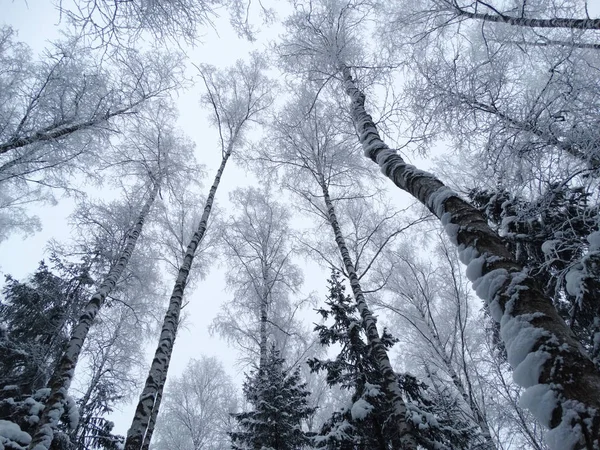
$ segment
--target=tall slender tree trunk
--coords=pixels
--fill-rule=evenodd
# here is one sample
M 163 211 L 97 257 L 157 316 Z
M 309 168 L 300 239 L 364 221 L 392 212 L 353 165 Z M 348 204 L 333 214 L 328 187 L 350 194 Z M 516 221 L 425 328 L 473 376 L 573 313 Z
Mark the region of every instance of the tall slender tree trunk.
M 495 14 L 477 13 L 468 11 L 456 6 L 453 10 L 459 15 L 466 17 L 490 22 L 503 23 L 514 26 L 537 28 L 554 28 L 583 29 L 596 30 L 600 29 L 600 19 L 576 19 L 562 18 L 542 19 L 519 17 L 501 14 Z
M 268 282 L 268 269 L 265 264 L 266 259 L 263 259 L 262 263 L 263 291 L 263 295 L 261 299 L 260 308 L 260 346 L 259 353 L 260 357 L 259 364 L 259 372 L 262 372 L 266 366 L 267 361 L 268 343 L 267 325 L 268 317 L 268 300 L 270 289 Z
M 159 182 L 154 182 L 153 188 L 148 199 L 143 206 L 133 228 L 128 234 L 125 245 L 116 264 L 110 270 L 97 291 L 91 298 L 73 331 L 62 357 L 48 384 L 51 390 L 40 420 L 34 431 L 32 440 L 28 448 L 32 450 L 48 450 L 54 436 L 54 432 L 63 413 L 67 394 L 73 378 L 78 359 L 91 327 L 106 298 L 112 291 L 121 277 L 129 262 L 143 228 L 144 223 L 159 192 L 160 186 Z
M 148 425 L 143 441 L 141 449 L 144 450 L 148 450 L 150 445 L 156 424 L 157 419 L 162 399 L 164 388 L 166 381 L 166 376 L 163 376 L 160 382 L 158 390 L 155 398 L 151 415 L 149 421 Z
M 389 396 L 393 406 L 398 436 L 403 450 L 417 450 L 417 440 L 412 425 L 409 421 L 407 408 L 402 397 L 397 375 L 393 369 L 386 350 L 380 338 L 376 325 L 376 320 L 369 308 L 363 293 L 355 267 L 349 252 L 336 215 L 323 174 L 320 173 L 320 182 L 327 210 L 328 220 L 332 228 L 338 248 L 344 264 L 358 309 L 361 316 L 368 341 L 374 351 L 374 355 L 385 383 L 384 389 Z
M 489 226 L 480 212 L 450 189 L 433 175 L 406 163 L 396 151 L 389 148 L 382 140 L 372 118 L 364 109 L 365 95 L 356 87 L 349 68 L 341 66 L 345 90 L 351 101 L 350 108 L 357 132 L 366 156 L 379 165 L 383 173 L 397 186 L 415 197 L 440 219 L 453 243 L 459 247 L 461 261 L 468 265 L 467 273 L 477 293 L 486 303 L 494 319 L 500 323 L 500 333 L 507 350 L 509 363 L 513 366 L 515 382 L 526 389 L 521 398 L 521 404 L 529 409 L 539 421 L 551 429 L 547 434 L 547 440 L 558 449 L 591 449 L 600 444 L 600 374 L 569 328 L 559 315 L 538 281 L 528 274 L 507 249 L 502 240 Z
M 173 347 L 178 327 L 184 292 L 195 255 L 198 248 L 204 237 L 217 189 L 227 162 L 231 154 L 233 147 L 233 140 L 223 156 L 222 161 L 208 195 L 202 216 L 198 227 L 189 243 L 171 295 L 169 305 L 164 319 L 157 349 L 135 412 L 131 426 L 128 432 L 124 450 L 140 450 L 151 418 L 161 385 L 161 380 L 166 379 Z M 155 408 L 156 414 L 158 414 L 158 408 Z

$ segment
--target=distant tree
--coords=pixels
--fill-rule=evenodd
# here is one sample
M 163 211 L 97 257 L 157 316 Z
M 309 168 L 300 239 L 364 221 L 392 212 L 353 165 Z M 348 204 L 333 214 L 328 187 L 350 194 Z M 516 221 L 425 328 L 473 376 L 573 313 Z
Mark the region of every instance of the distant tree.
M 70 441 L 79 448 L 93 448 L 101 440 L 105 442 L 119 442 L 125 438 L 113 436 L 111 423 L 106 417 L 119 405 L 131 400 L 138 386 L 138 375 L 144 367 L 143 361 L 138 357 L 151 334 L 150 330 L 155 329 L 155 321 L 151 319 L 157 312 L 152 296 L 138 287 L 138 283 L 132 283 L 128 286 L 121 286 L 112 295 L 107 306 L 97 317 L 82 351 L 82 357 L 79 362 L 71 392 L 76 401 L 79 411 L 79 421 L 77 427 L 70 434 Z
M 417 445 L 412 423 L 406 420 L 407 412 L 390 360 L 376 325 L 377 321 L 370 308 L 356 266 L 357 261 L 353 260 L 338 210 L 340 203 L 372 194 L 364 187 L 369 174 L 363 159 L 356 159 L 355 154 L 358 149 L 348 129 L 348 123 L 335 104 L 315 97 L 315 92 L 310 90 L 314 85 L 300 87 L 296 96 L 281 113 L 273 129 L 272 137 L 276 139 L 277 146 L 267 146 L 259 152 L 259 158 L 283 169 L 285 186 L 308 203 L 310 210 L 318 216 L 329 230 L 330 239 L 335 242 L 336 258 L 341 264 L 350 284 L 359 311 L 363 320 L 361 325 L 364 329 L 376 355 L 379 369 L 387 383 L 382 387 L 395 406 L 394 419 L 402 437 L 402 444 L 408 449 L 416 449 Z
M 156 450 L 166 450 L 170 449 L 179 450 L 223 450 L 227 448 L 229 439 L 227 435 L 230 415 L 237 409 L 237 398 L 236 391 L 230 378 L 217 358 L 203 356 L 199 359 L 192 359 L 182 374 L 168 383 L 165 389 L 162 401 L 161 414 L 159 415 L 155 434 L 156 438 L 152 448 Z
M 275 450 L 295 450 L 309 444 L 310 440 L 308 435 L 303 430 L 303 421 L 312 414 L 314 408 L 308 407 L 308 399 L 309 393 L 300 379 L 298 368 L 294 370 L 284 369 L 284 362 L 273 344 L 268 353 L 265 366 L 248 375 L 243 388 L 244 396 L 253 409 L 232 415 L 237 422 L 237 430 L 230 432 L 231 442 L 233 450 L 243 450 L 259 448 L 267 448 Z
M 384 289 L 385 293 L 378 300 L 377 305 L 390 313 L 387 318 L 395 328 L 405 330 L 399 337 L 404 362 L 430 386 L 430 392 L 443 393 L 453 401 L 455 411 L 475 429 L 470 443 L 477 448 L 502 449 L 506 447 L 525 445 L 538 449 L 544 448 L 542 428 L 529 413 L 518 407 L 519 387 L 512 382 L 505 356 L 492 343 L 500 337 L 490 332 L 493 322 L 477 300 L 472 298 L 468 279 L 460 272 L 459 261 L 448 241 L 440 236 L 429 249 L 430 258 L 423 258 L 416 246 L 406 242 L 389 252 L 386 256 L 395 269 Z M 483 327 L 474 326 L 478 323 L 485 323 Z
M 268 188 L 236 189 L 230 196 L 236 214 L 223 222 L 221 239 L 225 243 L 223 252 L 228 269 L 225 281 L 233 292 L 233 299 L 225 303 L 212 324 L 212 328 L 243 351 L 242 358 L 255 364 L 258 358 L 258 368 L 264 365 L 270 345 L 274 345 L 283 355 L 290 355 L 294 345 L 302 346 L 303 334 L 295 317 L 301 302 L 291 297 L 298 295 L 303 279 L 300 269 L 294 262 L 290 223 L 291 215 L 284 205 L 276 202 Z

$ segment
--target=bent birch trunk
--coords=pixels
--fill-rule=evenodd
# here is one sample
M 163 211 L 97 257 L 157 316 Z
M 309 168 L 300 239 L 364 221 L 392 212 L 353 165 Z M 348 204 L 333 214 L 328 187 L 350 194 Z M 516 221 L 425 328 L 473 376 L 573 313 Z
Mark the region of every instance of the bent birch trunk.
M 546 439 L 551 448 L 559 450 L 599 448 L 600 444 L 600 374 L 569 328 L 557 312 L 550 298 L 545 296 L 540 285 L 514 258 L 505 246 L 500 236 L 490 228 L 481 213 L 431 174 L 406 163 L 396 151 L 389 148 L 382 140 L 372 118 L 365 110 L 365 94 L 356 87 L 348 67 L 342 66 L 344 88 L 351 101 L 350 107 L 354 123 L 366 156 L 379 165 L 383 173 L 397 186 L 415 197 L 440 219 L 452 241 L 459 248 L 461 261 L 467 265 L 467 275 L 477 293 L 486 303 L 494 319 L 500 323 L 500 333 L 507 350 L 508 360 L 514 371 L 513 376 L 516 383 L 525 388 L 520 404 L 531 411 L 540 422 L 549 428 Z
M 125 450 L 140 450 L 149 424 L 161 385 L 161 380 L 166 379 L 173 347 L 178 327 L 184 292 L 195 255 L 198 248 L 204 237 L 217 189 L 228 159 L 232 151 L 233 146 L 231 143 L 223 156 L 222 161 L 208 195 L 202 216 L 198 227 L 189 243 L 171 295 L 169 305 L 163 323 L 158 345 L 142 392 L 140 396 L 134 417 L 125 442 Z M 156 414 L 158 414 L 158 408 L 155 408 Z
M 62 357 L 48 384 L 51 390 L 40 420 L 33 433 L 32 440 L 28 448 L 32 450 L 49 450 L 54 436 L 54 432 L 63 413 L 67 395 L 73 378 L 78 359 L 91 327 L 99 311 L 121 277 L 129 262 L 143 228 L 145 220 L 158 194 L 160 184 L 155 182 L 149 197 L 143 206 L 133 228 L 128 234 L 125 245 L 116 264 L 112 267 L 96 293 L 92 296 L 73 331 Z
M 363 322 L 363 327 L 366 333 L 369 343 L 373 348 L 378 367 L 386 384 L 383 386 L 392 401 L 399 440 L 404 450 L 417 450 L 417 442 L 411 422 L 407 421 L 408 417 L 408 411 L 403 399 L 397 376 L 391 365 L 387 352 L 380 338 L 376 325 L 376 321 L 369 308 L 360 285 L 359 279 L 342 233 L 328 189 L 322 174 L 319 174 L 321 179 L 320 183 L 322 189 L 327 210 L 328 220 L 333 230 L 336 243 L 343 261 L 359 312 Z

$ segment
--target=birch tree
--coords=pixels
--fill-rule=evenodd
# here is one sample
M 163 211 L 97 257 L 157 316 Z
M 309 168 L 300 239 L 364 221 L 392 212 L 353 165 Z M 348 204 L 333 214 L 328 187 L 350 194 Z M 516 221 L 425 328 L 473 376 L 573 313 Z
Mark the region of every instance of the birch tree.
M 162 412 L 159 418 L 156 433 L 156 444 L 152 447 L 158 450 L 165 449 L 172 449 L 215 450 L 227 448 L 228 438 L 229 415 L 237 409 L 236 391 L 230 378 L 225 371 L 221 363 L 214 357 L 203 356 L 199 359 L 192 359 L 182 374 L 168 383 L 164 396 Z
M 503 4 L 499 1 L 483 1 L 467 2 L 452 0 L 433 0 L 419 5 L 411 5 L 407 11 L 414 14 L 406 14 L 414 21 L 424 20 L 434 18 L 441 24 L 449 25 L 466 20 L 472 20 L 492 24 L 505 24 L 514 27 L 548 29 L 586 30 L 600 30 L 600 20 L 591 16 L 586 2 L 577 2 L 563 1 L 555 2 L 549 7 L 542 1 L 517 1 L 510 4 Z M 402 1 L 393 6 L 408 6 Z
M 221 162 L 208 194 L 200 221 L 186 249 L 185 256 L 179 270 L 164 319 L 158 346 L 130 428 L 128 432 L 125 446 L 126 450 L 137 450 L 142 446 L 157 394 L 166 379 L 171 354 L 178 326 L 185 288 L 197 249 L 204 238 L 216 193 L 228 160 L 236 148 L 238 150 L 243 143 L 244 134 L 247 128 L 271 103 L 271 85 L 263 73 L 266 62 L 258 55 L 253 55 L 248 65 L 240 61 L 232 68 L 221 73 L 208 66 L 202 66 L 201 75 L 207 91 L 202 100 L 212 109 L 211 119 L 218 129 L 220 142 Z
M 411 133 L 422 137 L 426 143 L 421 149 L 439 144 L 440 139 L 450 139 L 459 150 L 459 157 L 448 158 L 445 162 L 451 166 L 443 175 L 461 174 L 450 178 L 465 180 L 484 189 L 492 189 L 500 185 L 518 195 L 533 199 L 556 182 L 576 187 L 594 185 L 598 167 L 595 104 L 597 100 L 596 71 L 598 51 L 576 46 L 577 30 L 550 30 L 564 35 L 564 45 L 546 47 L 515 43 L 515 37 L 527 31 L 533 40 L 543 41 L 545 30 L 469 20 L 463 16 L 449 19 L 450 10 L 476 10 L 518 16 L 523 19 L 533 15 L 590 17 L 582 2 L 556 2 L 550 6 L 537 2 L 515 2 L 511 11 L 503 4 L 492 2 L 476 2 L 471 5 L 455 2 L 438 1 L 401 10 L 385 9 L 396 20 L 405 24 L 400 37 L 393 41 L 395 46 L 406 45 L 402 55 L 396 54 L 409 69 L 408 78 L 401 89 L 403 116 L 410 124 Z
M 397 434 L 400 442 L 407 448 L 416 448 L 417 438 L 413 432 L 411 423 L 406 420 L 406 407 L 398 384 L 397 377 L 392 367 L 386 350 L 381 341 L 374 317 L 368 306 L 336 212 L 335 201 L 350 198 L 358 193 L 361 185 L 360 171 L 368 173 L 362 164 L 351 157 L 357 146 L 349 144 L 346 136 L 337 132 L 343 121 L 338 121 L 325 104 L 314 99 L 310 92 L 301 91 L 297 102 L 289 104 L 272 132 L 277 139 L 277 153 L 269 155 L 266 151 L 262 158 L 286 168 L 288 183 L 292 191 L 298 192 L 317 212 L 326 222 L 331 229 L 360 313 L 369 343 L 372 347 L 385 384 L 383 388 L 394 406 L 393 413 L 394 430 Z
M 416 198 L 441 220 L 452 240 L 461 249 L 461 261 L 468 265 L 468 274 L 479 296 L 484 299 L 494 319 L 500 323 L 501 337 L 507 349 L 508 359 L 515 372 L 515 380 L 526 389 L 520 403 L 530 409 L 537 419 L 550 429 L 546 436 L 548 443 L 555 448 L 593 448 L 600 429 L 600 421 L 593 412 L 600 404 L 600 398 L 595 395 L 600 378 L 592 362 L 559 315 L 537 280 L 525 271 L 505 247 L 501 237 L 492 230 L 476 208 L 465 201 L 433 175 L 406 163 L 397 151 L 390 149 L 381 138 L 377 127 L 365 107 L 366 96 L 353 76 L 350 62 L 344 60 L 346 50 L 341 41 L 328 38 L 360 31 L 358 26 L 353 29 L 345 28 L 345 15 L 353 12 L 351 8 L 342 6 L 337 9 L 340 18 L 331 25 L 323 23 L 322 32 L 314 36 L 314 40 L 319 42 L 321 54 L 329 55 L 328 68 L 336 68 L 326 72 L 340 81 L 349 100 L 351 112 L 359 141 L 367 157 L 376 163 L 394 184 Z M 316 10 L 302 17 L 309 23 L 315 25 Z M 323 8 L 323 17 L 331 17 L 331 9 Z M 304 59 L 308 65 L 311 59 Z
M 294 344 L 302 344 L 303 334 L 295 317 L 302 301 L 294 298 L 299 296 L 303 278 L 300 269 L 293 261 L 293 249 L 290 237 L 290 212 L 274 200 L 268 188 L 251 188 L 234 190 L 229 199 L 238 213 L 222 224 L 222 234 L 228 266 L 227 285 L 233 292 L 234 298 L 225 304 L 213 323 L 212 328 L 243 351 L 243 359 L 258 365 L 259 371 L 264 365 L 269 347 L 273 345 L 284 355 L 293 350 Z
M 96 291 L 82 311 L 82 315 L 72 333 L 71 338 L 49 383 L 51 393 L 32 440 L 30 447 L 39 449 L 48 448 L 51 444 L 55 427 L 64 407 L 65 397 L 71 384 L 77 363 L 91 327 L 98 313 L 128 267 L 144 225 L 163 182 L 169 178 L 169 155 L 173 153 L 173 161 L 177 161 L 176 152 L 185 152 L 185 147 L 172 135 L 164 122 L 156 122 L 147 125 L 146 133 L 132 135 L 129 142 L 124 142 L 122 150 L 125 154 L 130 149 L 127 165 L 119 165 L 120 169 L 131 165 L 138 174 L 143 174 L 141 195 L 138 199 L 138 208 L 123 239 L 119 241 L 116 252 L 109 260 L 108 269 Z M 104 251 L 103 243 L 96 242 L 100 251 Z M 139 153 L 141 157 L 133 156 Z
M 448 393 L 457 400 L 457 408 L 465 418 L 479 428 L 479 432 L 472 438 L 473 445 L 485 448 L 508 448 L 525 444 L 538 449 L 545 448 L 540 432 L 541 428 L 528 413 L 518 407 L 517 401 L 519 390 L 500 368 L 503 363 L 498 350 L 489 345 L 494 339 L 493 335 L 485 336 L 488 327 L 483 328 L 475 326 L 476 322 L 485 323 L 488 319 L 480 310 L 480 305 L 471 298 L 467 279 L 460 271 L 458 258 L 445 240 L 433 239 L 435 248 L 429 261 L 416 256 L 415 248 L 407 243 L 402 244 L 387 256 L 395 269 L 385 288 L 389 295 L 378 299 L 377 305 L 392 313 L 392 317 L 388 316 L 396 328 L 404 328 L 405 332 L 399 336 L 403 350 L 402 356 L 406 363 L 437 390 Z
M 13 29 L 4 26 L 0 31 L 0 60 L 6 69 L 0 78 L 0 86 L 4 100 L 0 109 L 0 209 L 0 219 L 3 223 L 27 230 L 36 229 L 27 223 L 25 205 L 35 202 L 54 201 L 53 192 L 78 192 L 77 182 L 82 175 L 87 181 L 102 182 L 97 172 L 102 166 L 100 161 L 117 129 L 123 130 L 124 121 L 140 110 L 147 100 L 161 96 L 178 85 L 181 59 L 174 53 L 149 52 L 145 53 L 130 50 L 120 59 L 107 66 L 101 64 L 98 52 L 87 47 L 78 39 L 70 37 L 51 44 L 40 58 L 34 58 L 29 48 L 17 41 Z M 2 235 L 7 236 L 11 228 L 3 228 Z
M 526 389 L 520 403 L 532 411 L 538 420 L 551 429 L 547 436 L 549 443 L 557 448 L 592 448 L 600 423 L 593 418 L 587 408 L 596 408 L 600 399 L 588 396 L 600 379 L 589 356 L 581 347 L 548 298 L 537 280 L 525 272 L 522 267 L 506 249 L 501 238 L 490 227 L 478 211 L 432 175 L 406 164 L 402 158 L 382 141 L 372 120 L 364 108 L 364 94 L 356 87 L 349 70 L 346 66 L 344 79 L 361 143 L 369 157 L 380 166 L 395 184 L 420 200 L 440 219 L 457 246 L 462 246 L 461 261 L 469 266 L 469 275 L 479 296 L 486 301 L 495 320 L 500 322 L 502 338 L 507 348 L 509 361 L 515 372 L 515 380 Z M 527 351 L 522 351 L 524 336 L 536 336 L 526 342 Z M 540 409 L 542 398 L 550 402 Z M 587 405 L 585 409 L 575 408 L 575 404 Z M 581 390 L 586 385 L 586 394 Z

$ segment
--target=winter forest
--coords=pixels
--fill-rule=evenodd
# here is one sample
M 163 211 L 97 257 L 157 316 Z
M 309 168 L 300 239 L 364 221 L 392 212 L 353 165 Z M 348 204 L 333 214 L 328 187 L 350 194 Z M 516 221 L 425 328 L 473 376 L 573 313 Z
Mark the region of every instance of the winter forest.
M 600 2 L 593 0 L 191 0 L 0 0 L 0 419 L 0 450 L 291 450 L 336 449 L 600 450 Z

